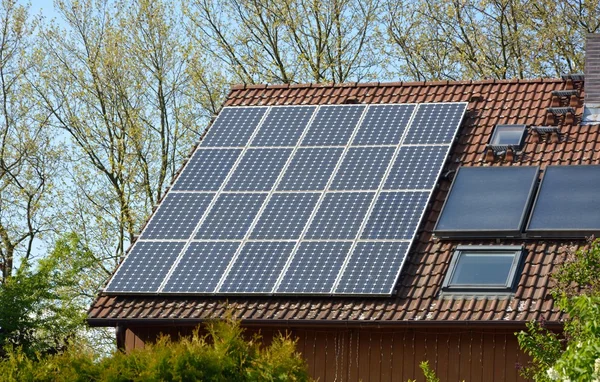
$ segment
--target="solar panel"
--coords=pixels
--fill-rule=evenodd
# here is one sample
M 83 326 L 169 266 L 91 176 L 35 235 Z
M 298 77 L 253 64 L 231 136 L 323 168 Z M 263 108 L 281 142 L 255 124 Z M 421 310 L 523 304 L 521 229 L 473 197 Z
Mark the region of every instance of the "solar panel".
M 270 111 L 257 134 L 253 140 L 251 146 L 295 146 L 307 124 L 316 109 L 316 106 L 284 106 L 280 107 L 272 107 Z
M 141 278 L 157 279 L 141 288 L 142 279 L 125 285 L 119 278 L 120 292 L 145 293 L 190 294 L 389 294 L 393 288 L 447 156 L 466 107 L 465 103 L 452 104 L 285 106 L 224 108 L 133 249 L 127 257 L 135 261 L 153 261 L 153 254 L 136 252 L 137 248 L 160 240 L 182 244 L 166 257 L 168 272 L 142 273 Z
M 248 149 L 245 153 L 225 187 L 225 191 L 269 191 L 273 186 L 282 169 L 292 152 L 292 149 L 272 148 L 274 149 Z
M 444 237 L 503 236 L 511 237 L 520 236 L 523 224 L 537 180 L 539 168 L 531 166 L 515 167 L 461 167 L 456 175 L 436 226 L 434 230 L 438 236 Z
M 404 142 L 404 144 L 450 144 L 454 139 L 456 133 L 456 129 L 463 117 L 467 105 L 463 103 L 443 103 L 441 104 L 420 104 Z
M 250 237 L 252 239 L 298 239 L 316 204 L 319 198 L 319 194 L 315 193 L 284 193 L 282 194 L 274 194 L 270 200 L 253 230 Z
M 246 242 L 218 291 L 222 293 L 270 293 L 282 269 L 294 246 L 294 242 Z
M 549 166 L 545 169 L 543 177 L 527 228 L 528 235 L 534 236 L 582 238 L 588 236 L 600 234 L 600 203 L 598 203 L 598 190 L 600 186 L 600 165 L 576 165 L 572 166 Z
M 385 104 L 383 105 L 371 105 L 368 110 L 362 123 L 352 144 L 355 145 L 397 145 L 400 141 L 405 130 L 416 105 L 406 104 Z
M 223 273 L 232 259 L 241 242 L 219 241 L 209 241 L 207 242 L 192 242 L 185 252 L 166 283 L 162 292 L 173 293 L 212 293 L 215 289 Z
M 387 178 L 384 189 L 389 190 L 401 190 L 430 189 L 434 187 L 438 176 L 443 166 L 448 150 L 448 146 L 403 146 L 400 149 L 390 173 Z
M 422 213 L 429 197 L 429 192 L 383 192 L 379 195 L 362 235 L 362 239 L 398 239 L 411 240 L 417 228 Z
M 354 239 L 356 236 L 375 193 L 373 192 L 344 192 L 342 193 L 330 193 L 326 194 L 324 199 L 314 218 L 306 235 L 306 239 Z
M 242 147 L 246 146 L 269 107 L 236 107 L 234 108 L 223 108 L 218 117 L 210 128 L 206 136 L 202 142 L 202 147 Z
M 365 105 L 342 105 L 338 106 L 321 106 L 317 112 L 316 116 L 309 129 L 308 133 L 303 140 L 301 146 L 345 146 L 350 139 L 366 107 Z
M 299 148 L 296 152 L 279 185 L 277 190 L 291 190 L 304 191 L 315 190 L 319 191 L 324 189 L 335 168 L 340 156 L 344 152 L 343 148 Z
M 201 149 L 196 151 L 187 165 L 180 175 L 173 186 L 173 190 L 180 191 L 217 191 L 233 166 L 243 149 Z
M 258 213 L 267 195 L 266 193 L 255 194 L 243 193 L 222 193 L 218 198 L 196 234 L 196 239 L 221 239 L 225 240 L 240 239 L 244 238 L 251 224 Z
M 203 214 L 207 209 L 215 193 L 168 193 L 165 198 L 141 235 L 141 239 L 169 239 L 173 240 L 182 239 L 188 239 L 191 235 Z
M 409 242 L 359 242 L 350 256 L 348 263 L 335 290 L 335 294 L 348 294 L 352 295 L 369 294 L 382 295 L 391 294 L 410 244 Z
M 107 292 L 135 292 L 150 293 L 157 292 L 161 283 L 174 263 L 180 252 L 185 245 L 185 242 L 145 242 L 139 241 L 133 247 L 111 280 L 106 289 Z
M 329 293 L 331 290 L 345 258 L 353 242 L 348 241 L 344 242 L 328 241 L 330 242 L 302 242 L 285 274 L 276 292 L 297 294 L 304 293 Z
M 385 173 L 386 169 L 391 158 L 395 151 L 395 147 L 352 147 L 348 151 L 337 172 L 330 189 L 333 190 L 377 190 Z

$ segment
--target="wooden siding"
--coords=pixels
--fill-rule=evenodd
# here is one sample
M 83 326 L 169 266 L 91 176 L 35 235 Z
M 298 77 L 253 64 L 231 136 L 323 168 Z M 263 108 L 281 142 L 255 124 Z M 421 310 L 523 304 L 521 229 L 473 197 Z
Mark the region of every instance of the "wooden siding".
M 410 379 L 424 380 L 418 364 L 427 359 L 442 381 L 524 381 L 519 375 L 516 366 L 520 364 L 526 364 L 528 359 L 518 348 L 518 343 L 513 330 L 501 329 L 451 328 L 426 328 L 420 329 L 408 328 L 388 329 L 356 328 L 325 328 L 321 329 L 305 328 L 259 329 L 251 327 L 245 332 L 249 334 L 260 333 L 265 344 L 269 344 L 275 334 L 287 332 L 297 339 L 297 347 L 307 361 L 310 374 L 320 382 L 345 381 L 406 381 Z M 146 342 L 155 340 L 160 333 L 175 337 L 192 333 L 192 327 L 146 327 L 130 327 L 126 329 L 124 345 L 126 350 L 143 347 Z

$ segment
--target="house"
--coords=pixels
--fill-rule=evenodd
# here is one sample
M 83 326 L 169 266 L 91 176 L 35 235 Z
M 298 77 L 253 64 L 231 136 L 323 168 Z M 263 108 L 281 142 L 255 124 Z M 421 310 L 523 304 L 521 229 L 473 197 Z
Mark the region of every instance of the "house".
M 268 294 L 232 294 L 138 293 L 108 288 L 100 294 L 89 310 L 88 321 L 91 326 L 116 326 L 118 346 L 127 350 L 142 347 L 162 333 L 174 336 L 189 334 L 196 325 L 231 311 L 250 332 L 260 332 L 267 343 L 277 332 L 287 332 L 296 337 L 312 376 L 322 381 L 404 381 L 410 378 L 422 378 L 418 364 L 427 359 L 443 381 L 519 381 L 518 367 L 529 360 L 519 349 L 514 332 L 524 329 L 529 320 L 543 320 L 548 327 L 560 330 L 562 316 L 552 301 L 550 274 L 572 249 L 587 245 L 585 236 L 600 232 L 600 212 L 591 200 L 579 197 L 591 182 L 600 182 L 600 126 L 581 122 L 585 111 L 592 109 L 598 79 L 588 63 L 584 82 L 584 75 L 567 75 L 560 79 L 419 82 L 318 85 L 254 85 L 232 87 L 224 107 L 295 105 L 465 104 L 465 112 L 439 177 L 436 172 L 429 202 L 421 208 L 423 215 L 391 293 L 315 294 L 272 293 Z

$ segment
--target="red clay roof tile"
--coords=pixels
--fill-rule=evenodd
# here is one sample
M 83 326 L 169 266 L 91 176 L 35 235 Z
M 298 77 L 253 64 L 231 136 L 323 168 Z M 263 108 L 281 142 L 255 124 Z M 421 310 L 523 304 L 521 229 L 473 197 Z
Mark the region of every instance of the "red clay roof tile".
M 234 316 L 246 320 L 267 320 L 274 323 L 282 321 L 307 320 L 314 322 L 399 322 L 417 323 L 432 321 L 439 322 L 526 321 L 543 317 L 550 321 L 560 321 L 563 316 L 554 305 L 549 293 L 552 285 L 549 275 L 563 259 L 571 246 L 586 244 L 579 242 L 506 240 L 503 245 L 526 245 L 527 253 L 515 293 L 510 296 L 486 296 L 472 297 L 439 293 L 454 249 L 459 244 L 496 244 L 494 240 L 450 241 L 434 239 L 431 232 L 447 195 L 451 180 L 445 178 L 440 180 L 438 189 L 434 194 L 417 242 L 402 272 L 392 297 L 245 297 L 223 298 L 212 296 L 171 297 L 167 296 L 99 296 L 90 309 L 88 316 L 93 325 L 112 325 L 121 320 L 138 319 L 203 320 L 224 315 L 231 308 Z M 556 79 L 532 80 L 380 83 L 345 84 L 245 85 L 233 86 L 224 105 L 326 104 L 343 103 L 350 97 L 365 103 L 469 102 L 468 112 L 445 170 L 456 170 L 459 165 L 474 166 L 538 165 L 542 167 L 559 164 L 600 164 L 600 136 L 596 127 L 579 126 L 576 120 L 568 119 L 561 129 L 564 134 L 562 141 L 541 141 L 534 132 L 528 135 L 523 152 L 514 163 L 504 161 L 486 162 L 484 152 L 495 125 L 503 123 L 522 123 L 530 125 L 542 125 L 554 122 L 546 109 L 557 102 L 551 91 L 571 88 L 572 84 Z M 582 112 L 582 98 L 570 97 L 579 117 Z

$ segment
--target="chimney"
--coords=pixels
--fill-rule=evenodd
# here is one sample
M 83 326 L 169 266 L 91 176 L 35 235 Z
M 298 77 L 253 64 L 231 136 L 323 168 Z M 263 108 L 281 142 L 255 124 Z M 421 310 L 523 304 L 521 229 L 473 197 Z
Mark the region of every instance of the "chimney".
M 585 56 L 585 83 L 584 87 L 585 91 L 585 104 L 591 104 L 600 105 L 600 34 L 591 34 L 593 33 L 587 35 L 586 39 Z
M 585 92 L 584 99 L 584 110 L 582 124 L 600 124 L 600 34 L 595 34 L 591 33 L 586 36 L 585 57 L 585 81 L 584 88 Z

